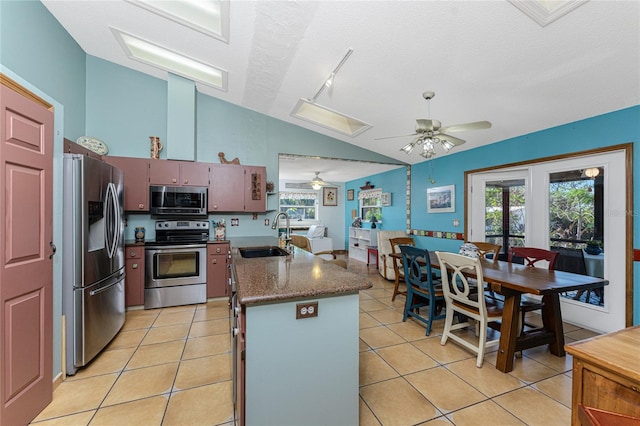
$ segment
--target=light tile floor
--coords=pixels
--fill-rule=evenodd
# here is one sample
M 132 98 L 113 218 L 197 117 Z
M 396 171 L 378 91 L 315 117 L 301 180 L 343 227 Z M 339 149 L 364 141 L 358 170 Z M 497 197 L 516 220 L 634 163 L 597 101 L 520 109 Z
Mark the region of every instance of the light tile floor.
M 401 322 L 404 295 L 391 302 L 392 283 L 383 279 L 374 267 L 350 260 L 349 270 L 366 275 L 375 285 L 360 294 L 360 425 L 516 425 L 570 425 L 572 357 L 556 358 L 544 347 L 524 351 L 522 358 L 516 358 L 514 371 L 504 374 L 495 369 L 496 352 L 489 353 L 482 368 L 476 368 L 474 355 L 452 342 L 440 346 L 443 320 L 435 322 L 430 336 L 425 336 L 425 326 L 413 320 Z M 232 425 L 230 324 L 226 301 L 213 301 L 203 305 L 147 310 L 129 310 L 124 328 L 108 347 L 88 366 L 66 380 L 55 390 L 52 403 L 41 412 L 32 424 L 40 426 L 59 425 Z M 590 331 L 565 323 L 565 340 L 570 342 L 596 335 Z

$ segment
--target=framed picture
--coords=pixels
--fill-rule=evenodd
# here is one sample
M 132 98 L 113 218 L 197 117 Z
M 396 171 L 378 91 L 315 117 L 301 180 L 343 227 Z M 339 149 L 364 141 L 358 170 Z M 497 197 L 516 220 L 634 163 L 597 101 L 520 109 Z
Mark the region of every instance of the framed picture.
M 353 201 L 354 199 L 354 189 L 349 189 L 347 192 L 347 200 L 349 201 Z
M 336 187 L 324 187 L 323 190 L 323 206 L 336 206 L 338 205 L 337 200 L 337 195 L 338 191 Z
M 436 187 L 427 189 L 427 213 L 442 213 L 455 212 L 455 185 L 447 185 L 449 186 Z
M 391 193 L 382 193 L 381 196 L 381 206 L 386 207 L 391 206 Z

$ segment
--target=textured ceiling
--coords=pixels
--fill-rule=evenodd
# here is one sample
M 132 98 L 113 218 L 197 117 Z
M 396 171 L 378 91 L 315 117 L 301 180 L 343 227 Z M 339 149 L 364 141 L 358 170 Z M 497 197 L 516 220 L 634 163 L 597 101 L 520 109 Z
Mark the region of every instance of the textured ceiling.
M 585 118 L 640 104 L 640 1 L 589 1 L 544 28 L 506 1 L 230 1 L 230 36 L 227 44 L 124 1 L 42 1 L 87 53 L 166 80 L 166 72 L 127 58 L 108 27 L 116 28 L 229 71 L 228 91 L 224 92 L 197 84 L 198 90 L 214 97 L 408 163 L 424 161 L 416 152 L 408 156 L 398 150 L 412 138 L 373 140 L 378 137 L 412 134 L 416 117 L 441 120 L 443 127 L 486 119 L 494 124 L 491 129 L 454 134 L 468 142 L 453 151 L 468 149 Z M 355 50 L 338 74 L 333 87 L 319 95 L 317 103 L 374 125 L 354 139 L 289 116 L 299 98 L 312 98 L 350 47 Z M 428 109 L 421 93 L 428 90 L 437 92 Z

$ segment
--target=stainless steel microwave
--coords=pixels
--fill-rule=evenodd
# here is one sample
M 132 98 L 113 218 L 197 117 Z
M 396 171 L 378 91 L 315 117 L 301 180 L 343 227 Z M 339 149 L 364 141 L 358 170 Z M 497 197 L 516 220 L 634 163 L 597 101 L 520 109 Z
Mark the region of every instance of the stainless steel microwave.
M 157 217 L 206 217 L 208 204 L 207 200 L 208 188 L 204 187 L 162 186 L 155 186 L 150 186 L 150 214 Z

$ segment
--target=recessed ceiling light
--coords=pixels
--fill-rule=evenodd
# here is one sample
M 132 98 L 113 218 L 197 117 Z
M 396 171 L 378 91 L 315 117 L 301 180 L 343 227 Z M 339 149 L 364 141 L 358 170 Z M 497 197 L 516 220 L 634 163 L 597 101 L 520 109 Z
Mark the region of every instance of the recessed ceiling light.
M 158 68 L 171 72 L 215 88 L 227 91 L 227 72 L 223 70 L 176 52 L 164 47 L 123 32 L 114 28 L 110 28 L 128 57 Z
M 228 43 L 229 41 L 229 0 L 187 0 L 177 1 L 125 0 L 130 3 L 140 7 L 178 23 Z
M 292 116 L 309 122 L 344 134 L 353 137 L 371 128 L 371 125 L 354 118 L 317 104 L 310 100 L 301 98 L 297 103 L 291 114 Z

